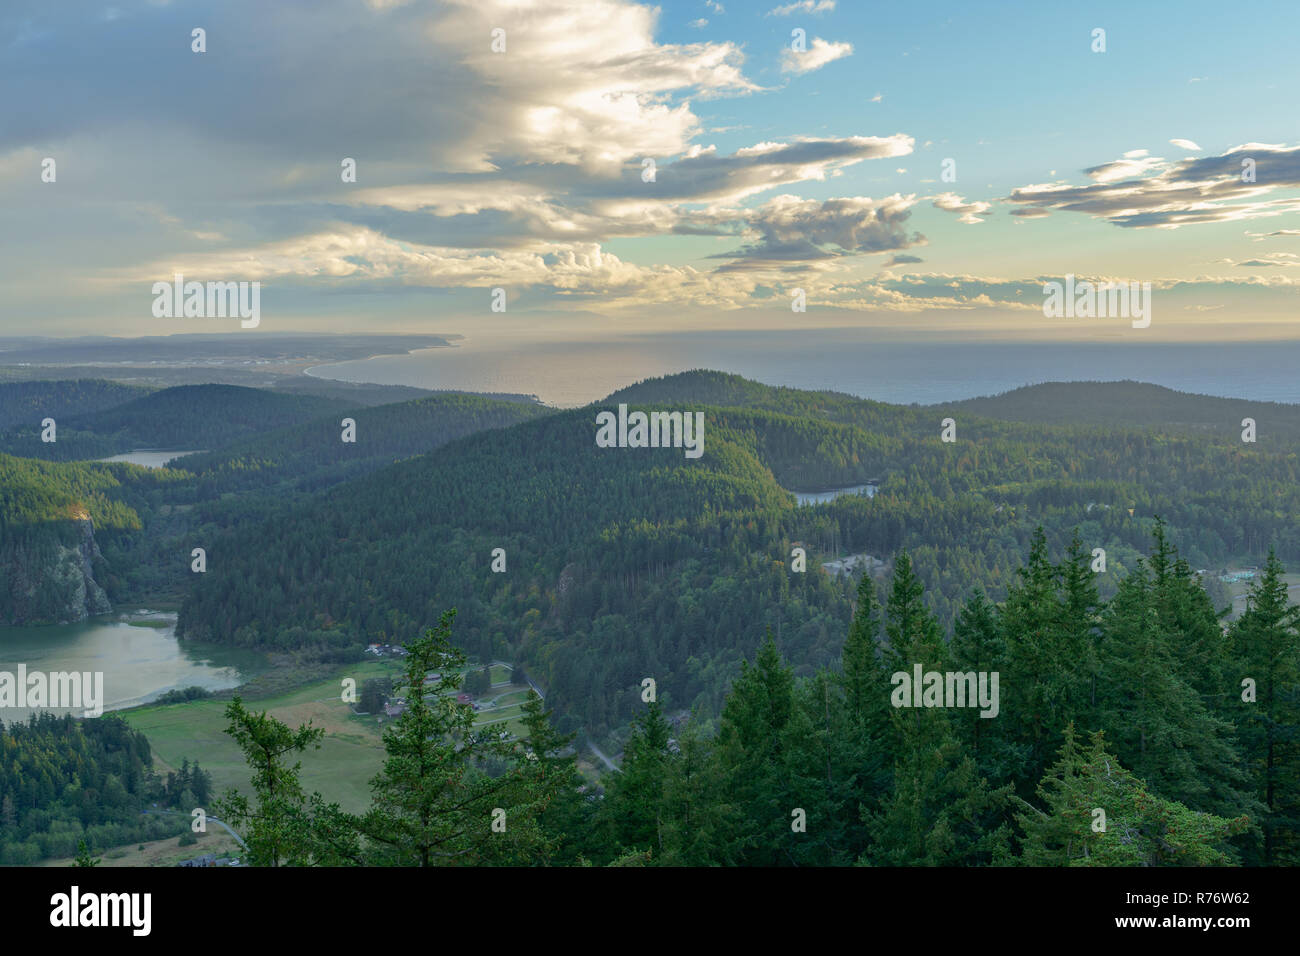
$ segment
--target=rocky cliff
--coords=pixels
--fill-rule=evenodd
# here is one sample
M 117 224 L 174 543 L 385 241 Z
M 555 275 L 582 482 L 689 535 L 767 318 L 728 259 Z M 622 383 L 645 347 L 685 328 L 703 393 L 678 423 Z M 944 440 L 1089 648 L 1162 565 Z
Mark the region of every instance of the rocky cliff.
M 0 625 L 31 625 L 73 622 L 111 611 L 111 605 L 103 589 L 95 580 L 95 564 L 102 562 L 91 518 L 82 511 L 53 528 L 47 525 L 24 534 L 7 536 L 0 546 Z

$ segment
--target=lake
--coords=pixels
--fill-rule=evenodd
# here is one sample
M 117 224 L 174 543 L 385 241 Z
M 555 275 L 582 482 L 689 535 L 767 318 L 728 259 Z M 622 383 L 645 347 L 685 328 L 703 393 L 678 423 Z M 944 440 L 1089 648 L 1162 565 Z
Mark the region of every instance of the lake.
M 154 469 L 163 468 L 167 462 L 175 458 L 202 453 L 196 450 L 157 450 L 139 449 L 131 452 L 107 458 L 96 460 L 103 462 L 122 462 L 134 464 Z
M 819 504 L 831 501 L 843 495 L 855 494 L 860 495 L 864 494 L 868 497 L 873 497 L 877 486 L 864 484 L 838 489 L 816 492 L 806 492 L 790 491 L 796 498 L 798 505 L 802 506 Z
M 28 672 L 86 671 L 103 673 L 104 711 L 121 709 L 149 702 L 169 690 L 197 686 L 214 691 L 235 687 L 269 666 L 263 654 L 223 646 L 180 642 L 174 637 L 175 614 L 140 612 L 123 620 L 121 615 L 108 615 L 73 624 L 38 627 L 0 627 L 0 671 L 15 673 L 19 662 L 26 665 Z M 6 724 L 27 719 L 30 708 L 0 708 L 0 717 Z M 71 712 L 80 716 L 81 710 L 50 710 L 56 713 Z

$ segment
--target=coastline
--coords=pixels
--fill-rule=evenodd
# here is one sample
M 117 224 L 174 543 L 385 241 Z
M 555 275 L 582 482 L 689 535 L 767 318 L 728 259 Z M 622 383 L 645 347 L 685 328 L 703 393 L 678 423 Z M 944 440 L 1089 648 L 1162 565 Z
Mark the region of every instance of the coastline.
M 448 336 L 445 345 L 431 346 L 422 346 L 418 348 L 408 349 L 403 352 L 395 353 L 378 353 L 362 359 L 347 359 L 340 361 L 325 363 L 308 367 L 301 370 L 300 374 L 323 380 L 326 377 L 313 374 L 315 370 L 328 368 L 352 362 L 366 362 L 381 358 L 409 356 L 422 351 L 445 348 L 455 348 L 460 347 Z M 456 336 L 457 339 L 463 340 L 463 336 Z M 382 383 L 368 383 L 372 384 L 384 384 Z

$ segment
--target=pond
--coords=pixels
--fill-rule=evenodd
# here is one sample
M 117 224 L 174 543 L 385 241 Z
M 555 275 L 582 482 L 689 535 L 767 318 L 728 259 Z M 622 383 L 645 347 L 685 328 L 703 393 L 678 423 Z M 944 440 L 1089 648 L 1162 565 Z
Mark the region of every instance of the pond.
M 25 665 L 27 673 L 76 672 L 103 673 L 103 707 L 106 712 L 147 703 L 169 690 L 197 686 L 214 691 L 236 687 L 269 666 L 264 655 L 246 650 L 177 640 L 175 632 L 176 615 L 145 611 L 127 615 L 108 615 L 73 624 L 36 627 L 0 627 L 0 671 L 17 674 L 19 664 Z M 9 723 L 26 720 L 33 709 L 26 707 L 2 706 L 0 720 Z M 46 707 L 54 713 L 83 714 L 83 709 Z
M 796 498 L 798 505 L 802 506 L 819 504 L 831 501 L 841 496 L 853 494 L 858 495 L 874 496 L 877 487 L 876 483 L 871 483 L 824 491 L 810 492 L 790 491 Z
M 156 469 L 164 467 L 168 461 L 183 456 L 202 453 L 195 450 L 160 450 L 138 449 L 127 453 L 96 460 L 104 462 L 124 462 Z

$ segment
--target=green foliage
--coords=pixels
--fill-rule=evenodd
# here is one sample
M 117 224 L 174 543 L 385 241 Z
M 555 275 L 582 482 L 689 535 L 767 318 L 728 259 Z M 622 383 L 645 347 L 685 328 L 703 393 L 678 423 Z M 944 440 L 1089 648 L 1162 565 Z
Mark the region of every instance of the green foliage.
M 324 731 L 309 724 L 294 730 L 265 712 L 257 713 L 246 709 L 237 695 L 226 707 L 227 731 L 243 752 L 252 773 L 253 801 L 232 789 L 216 801 L 217 811 L 242 832 L 247 844 L 247 857 L 251 865 L 278 867 L 332 862 L 329 849 L 321 845 L 333 831 L 330 827 L 314 824 L 328 810 L 305 794 L 299 781 L 300 761 L 290 765 L 287 760 L 294 754 L 318 747 Z
M 501 732 L 475 729 L 473 710 L 454 699 L 466 657 L 450 643 L 455 610 L 443 612 L 438 625 L 407 645 L 403 674 L 393 690 L 406 701 L 406 710 L 384 731 L 386 758 L 382 772 L 372 781 L 374 800 L 357 829 L 373 847 L 373 863 L 411 866 L 498 864 L 546 856 L 549 847 L 536 819 L 550 801 L 553 785 L 565 779 L 558 771 L 547 776 L 545 765 L 534 766 Z M 531 744 L 544 754 L 555 749 L 555 742 L 543 735 L 542 720 L 533 712 Z M 492 757 L 508 762 L 507 770 L 492 778 L 475 765 Z M 438 679 L 426 687 L 426 676 L 437 671 Z
M 172 806 L 176 794 L 151 771 L 151 751 L 145 735 L 131 729 L 120 717 L 110 714 L 88 721 L 45 713 L 0 728 L 0 865 L 32 865 L 43 859 L 71 857 L 76 854 L 80 840 L 102 848 L 177 835 L 179 823 L 174 817 L 140 814 L 151 802 Z M 201 772 L 195 764 L 186 767 L 188 784 Z
M 40 418 L 0 434 L 0 451 L 35 458 L 63 461 L 109 456 L 139 448 L 216 448 L 245 436 L 311 420 L 347 408 L 338 401 L 311 395 L 297 395 L 230 385 L 193 385 L 161 389 L 123 403 L 57 420 L 57 442 L 41 442 Z
M 1281 562 L 1271 552 L 1261 575 L 1251 587 L 1245 611 L 1229 630 L 1231 663 L 1226 698 L 1235 720 L 1241 749 L 1256 798 L 1263 804 L 1262 845 L 1247 850 L 1247 862 L 1293 866 L 1300 862 L 1300 607 L 1290 604 Z M 1253 681 L 1255 699 L 1247 701 L 1246 683 Z
M 98 865 L 103 861 L 99 858 L 93 857 L 89 848 L 84 838 L 78 841 L 77 854 L 75 860 L 74 865 L 78 867 L 93 867 Z
M 1017 821 L 1024 833 L 1023 863 L 1038 866 L 1082 866 L 1229 865 L 1236 861 L 1228 839 L 1247 830 L 1249 821 L 1244 817 L 1231 820 L 1198 811 L 1152 793 L 1145 783 L 1130 773 L 1106 747 L 1103 733 L 1093 733 L 1086 744 L 1080 740 L 1071 724 L 1066 727 L 1059 756 L 1037 789 L 1044 806 L 1041 810 L 1021 800 Z

